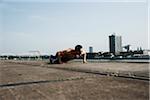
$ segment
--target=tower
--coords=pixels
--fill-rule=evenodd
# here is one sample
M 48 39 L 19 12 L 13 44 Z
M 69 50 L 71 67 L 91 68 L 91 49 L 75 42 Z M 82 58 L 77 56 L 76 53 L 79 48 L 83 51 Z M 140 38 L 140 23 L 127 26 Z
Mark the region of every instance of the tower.
M 91 45 L 89 48 L 89 53 L 93 53 L 93 47 Z
M 117 36 L 114 34 L 112 35 L 110 35 L 109 38 L 109 51 L 114 54 L 120 54 L 118 53 L 122 52 L 122 40 L 121 36 Z

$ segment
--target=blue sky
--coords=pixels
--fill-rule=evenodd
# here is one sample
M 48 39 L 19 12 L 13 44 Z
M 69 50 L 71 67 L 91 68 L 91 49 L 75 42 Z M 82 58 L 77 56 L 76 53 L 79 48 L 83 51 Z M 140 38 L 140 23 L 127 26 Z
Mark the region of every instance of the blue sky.
M 41 53 L 54 54 L 56 51 L 68 48 L 73 48 L 77 44 L 81 44 L 88 51 L 88 46 L 93 46 L 95 52 L 102 51 L 109 51 L 108 36 L 115 32 L 117 34 L 122 36 L 123 45 L 130 44 L 133 50 L 140 46 L 144 49 L 148 49 L 148 4 L 146 0 L 133 0 L 121 2 L 121 0 L 112 0 L 114 1 L 107 0 L 103 2 L 105 0 L 99 0 L 101 1 L 95 0 L 94 1 L 88 0 L 89 1 L 81 0 L 84 2 L 79 2 L 79 0 L 70 2 L 67 0 L 60 0 L 56 2 L 55 0 L 21 0 L 4 0 L 0 4 L 0 54 L 7 53 L 14 53 L 16 54 L 33 50 L 39 50 Z

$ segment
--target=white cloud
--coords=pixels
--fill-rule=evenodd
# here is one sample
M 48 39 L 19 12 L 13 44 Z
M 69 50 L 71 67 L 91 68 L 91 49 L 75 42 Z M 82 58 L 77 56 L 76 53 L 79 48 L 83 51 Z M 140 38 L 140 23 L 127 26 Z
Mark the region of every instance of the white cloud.
M 3 0 L 6 2 L 147 2 L 147 0 Z
M 4 3 L 0 3 L 0 8 L 4 10 L 5 11 L 18 12 L 24 12 L 26 10 L 20 7 L 18 7 L 15 5 L 13 5 L 17 3 L 12 3 L 2 2 Z M 19 4 L 18 3 L 18 5 L 19 5 Z
M 30 17 L 32 18 L 39 19 L 42 17 L 39 15 L 31 15 Z
M 28 17 L 32 18 L 30 19 L 40 20 L 44 20 L 44 17 L 39 15 L 32 15 Z
M 29 19 L 34 22 L 38 22 L 45 23 L 46 21 L 46 23 L 56 20 L 56 18 L 48 16 L 40 15 L 29 15 Z

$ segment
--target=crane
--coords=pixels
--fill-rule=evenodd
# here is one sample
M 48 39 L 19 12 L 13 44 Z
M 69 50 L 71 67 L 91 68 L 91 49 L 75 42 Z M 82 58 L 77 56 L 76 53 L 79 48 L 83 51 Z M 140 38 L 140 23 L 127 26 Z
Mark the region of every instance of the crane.
M 125 48 L 127 51 L 128 53 L 130 49 L 130 46 L 132 45 L 127 45 L 122 47 Z
M 40 51 L 36 50 L 32 50 L 34 51 L 30 51 L 28 52 L 33 54 L 33 55 L 38 57 L 38 61 L 39 60 L 41 55 Z

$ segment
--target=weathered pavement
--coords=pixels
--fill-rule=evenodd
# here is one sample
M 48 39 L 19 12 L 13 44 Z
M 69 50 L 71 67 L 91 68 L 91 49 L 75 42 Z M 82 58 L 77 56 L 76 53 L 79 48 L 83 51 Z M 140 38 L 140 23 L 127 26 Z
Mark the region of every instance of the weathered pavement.
M 116 77 L 110 77 L 112 73 L 114 75 L 120 73 L 126 75 L 148 77 L 149 72 L 148 68 L 149 64 L 147 63 L 94 63 L 90 63 L 84 64 L 71 62 L 67 64 L 55 65 L 49 65 L 45 62 L 37 61 L 28 62 L 20 61 L 0 61 L 0 100 L 113 100 L 111 99 L 118 100 L 148 100 L 149 92 L 149 81 L 145 80 L 141 80 L 128 78 Z M 106 76 L 99 74 L 86 73 L 91 71 L 92 72 L 107 73 L 111 73 Z
M 136 79 L 147 80 L 148 82 L 149 78 L 149 74 L 150 70 L 149 67 L 149 63 L 126 63 L 112 62 L 108 62 L 92 63 L 88 63 L 84 64 L 80 62 L 72 62 L 71 60 L 71 62 L 59 65 L 60 64 L 48 64 L 45 62 L 27 62 L 29 61 L 25 62 L 26 61 L 21 62 L 15 61 L 15 63 L 28 65 L 29 63 L 29 65 L 40 66 L 49 68 L 65 70 L 72 71 L 88 73 L 104 75 L 111 76 L 115 76 L 119 77 L 130 78 Z
M 99 74 L 103 75 L 114 76 L 131 78 L 136 79 L 136 78 L 138 79 L 149 80 L 149 74 L 150 70 L 149 67 L 149 63 L 125 63 L 111 62 L 107 63 L 109 62 L 103 62 L 99 63 L 85 63 L 87 64 L 79 63 L 74 63 L 74 65 L 72 66 L 69 64 L 64 64 L 60 66 L 56 65 L 46 66 L 50 68 L 62 69 L 75 71 L 91 73 Z M 72 62 L 71 64 L 73 64 Z

